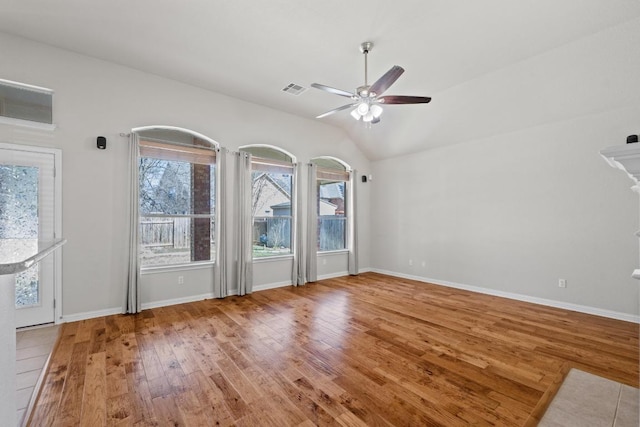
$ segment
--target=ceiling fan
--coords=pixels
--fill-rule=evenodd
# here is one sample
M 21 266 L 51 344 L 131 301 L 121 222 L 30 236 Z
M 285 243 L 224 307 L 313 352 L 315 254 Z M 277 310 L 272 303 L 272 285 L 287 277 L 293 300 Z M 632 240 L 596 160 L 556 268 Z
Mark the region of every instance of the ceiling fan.
M 395 65 L 374 83 L 369 86 L 368 81 L 367 56 L 373 46 L 373 42 L 363 42 L 360 47 L 360 51 L 364 54 L 365 62 L 365 81 L 363 86 L 358 87 L 354 93 L 324 85 L 312 82 L 311 86 L 318 89 L 344 97 L 350 98 L 352 102 L 319 115 L 315 118 L 323 118 L 337 112 L 353 108 L 350 114 L 355 119 L 370 123 L 378 123 L 383 110 L 381 105 L 406 104 L 414 104 L 427 103 L 431 101 L 431 97 L 415 96 L 382 95 L 400 76 L 405 71 L 402 67 Z

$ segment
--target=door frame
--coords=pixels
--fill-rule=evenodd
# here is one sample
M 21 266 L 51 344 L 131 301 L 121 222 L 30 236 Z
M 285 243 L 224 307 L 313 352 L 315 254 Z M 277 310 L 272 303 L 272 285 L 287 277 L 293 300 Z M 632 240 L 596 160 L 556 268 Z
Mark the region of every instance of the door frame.
M 62 150 L 57 148 L 44 147 L 11 143 L 7 143 L 0 140 L 0 148 L 10 150 L 14 150 L 53 155 L 54 161 L 54 238 L 62 238 Z M 53 287 L 54 303 L 54 323 L 58 324 L 63 322 L 62 315 L 62 308 L 63 304 L 62 297 L 62 251 L 56 251 L 52 254 L 54 267 Z

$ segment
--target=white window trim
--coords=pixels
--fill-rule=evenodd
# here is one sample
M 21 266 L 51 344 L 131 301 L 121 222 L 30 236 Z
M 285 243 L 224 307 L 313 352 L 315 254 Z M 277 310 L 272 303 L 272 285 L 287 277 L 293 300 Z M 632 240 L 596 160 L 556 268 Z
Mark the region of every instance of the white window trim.
M 318 251 L 317 254 L 318 257 L 329 256 L 333 255 L 346 254 L 350 251 L 349 250 L 348 247 L 344 249 L 335 250 L 323 251 Z
M 140 274 L 143 275 L 160 273 L 178 271 L 193 270 L 206 269 L 211 268 L 215 265 L 215 261 L 202 261 L 200 262 L 195 262 L 187 264 L 175 264 L 160 266 L 156 266 L 144 267 L 140 269 Z
M 17 126 L 35 129 L 49 131 L 53 131 L 57 128 L 56 124 L 41 123 L 39 122 L 1 116 L 0 117 L 0 124 Z
M 286 254 L 282 255 L 277 255 L 265 257 L 252 258 L 252 262 L 255 264 L 263 263 L 271 261 L 276 261 L 286 259 L 293 259 L 295 255 L 291 254 Z

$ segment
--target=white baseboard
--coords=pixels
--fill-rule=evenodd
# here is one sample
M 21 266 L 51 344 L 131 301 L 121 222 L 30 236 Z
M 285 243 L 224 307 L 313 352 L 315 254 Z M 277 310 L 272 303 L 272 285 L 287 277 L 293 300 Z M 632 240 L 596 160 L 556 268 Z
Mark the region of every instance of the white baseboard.
M 283 287 L 292 286 L 292 285 L 291 281 L 283 281 L 281 282 L 276 282 L 267 284 L 257 285 L 253 286 L 252 292 L 267 290 L 270 289 L 280 288 Z
M 123 307 L 118 307 L 114 308 L 93 311 L 87 312 L 78 313 L 67 315 L 63 315 L 59 323 L 73 322 L 78 321 L 90 319 L 100 317 L 108 316 L 116 314 L 123 314 Z
M 341 271 L 343 272 L 337 272 L 323 275 L 319 275 L 317 278 L 317 280 L 322 280 L 335 278 L 340 277 L 348 276 L 350 272 L 346 271 Z
M 293 286 L 290 281 L 285 281 L 281 282 L 277 282 L 268 284 L 257 285 L 253 287 L 253 291 L 261 291 L 265 290 L 278 288 L 282 287 Z M 348 276 L 350 274 L 346 271 L 345 271 L 317 276 L 317 280 L 322 280 L 335 278 L 340 277 Z M 359 269 L 359 273 L 365 273 L 371 271 L 369 268 Z
M 150 302 L 141 304 L 141 308 L 142 310 L 155 308 L 173 305 L 191 302 L 214 298 L 213 293 L 207 293 L 203 294 L 171 299 Z
M 391 276 L 413 280 L 459 289 L 490 295 L 553 307 L 594 315 L 620 320 L 636 323 L 640 323 L 640 316 L 587 306 L 547 299 L 496 290 L 476 286 L 441 280 L 411 275 L 380 269 L 370 269 L 370 271 Z

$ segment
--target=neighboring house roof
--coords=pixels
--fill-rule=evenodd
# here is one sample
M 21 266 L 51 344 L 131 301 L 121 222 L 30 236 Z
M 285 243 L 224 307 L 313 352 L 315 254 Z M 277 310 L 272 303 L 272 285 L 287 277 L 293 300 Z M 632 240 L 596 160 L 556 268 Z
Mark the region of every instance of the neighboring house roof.
M 330 206 L 330 207 L 337 208 L 338 205 L 337 205 L 326 200 L 320 200 L 320 203 L 323 203 Z
M 271 216 L 273 210 L 270 206 L 284 203 L 290 203 L 291 199 L 290 194 L 278 181 L 273 179 L 269 174 L 260 172 L 254 175 L 255 176 L 252 187 L 252 214 L 259 216 Z
M 341 183 L 333 183 L 329 184 L 324 184 L 319 187 L 319 192 L 320 198 L 327 199 L 335 199 L 344 198 L 344 196 Z
M 270 206 L 271 209 L 282 208 L 286 208 L 291 207 L 291 203 L 289 202 L 285 202 L 281 203 L 273 205 Z
M 256 179 L 256 180 L 260 179 L 264 179 L 269 181 L 270 182 L 280 191 L 288 198 L 290 198 L 290 191 L 288 191 L 285 187 L 282 182 L 277 182 L 280 180 L 275 179 L 267 173 L 261 173 Z

